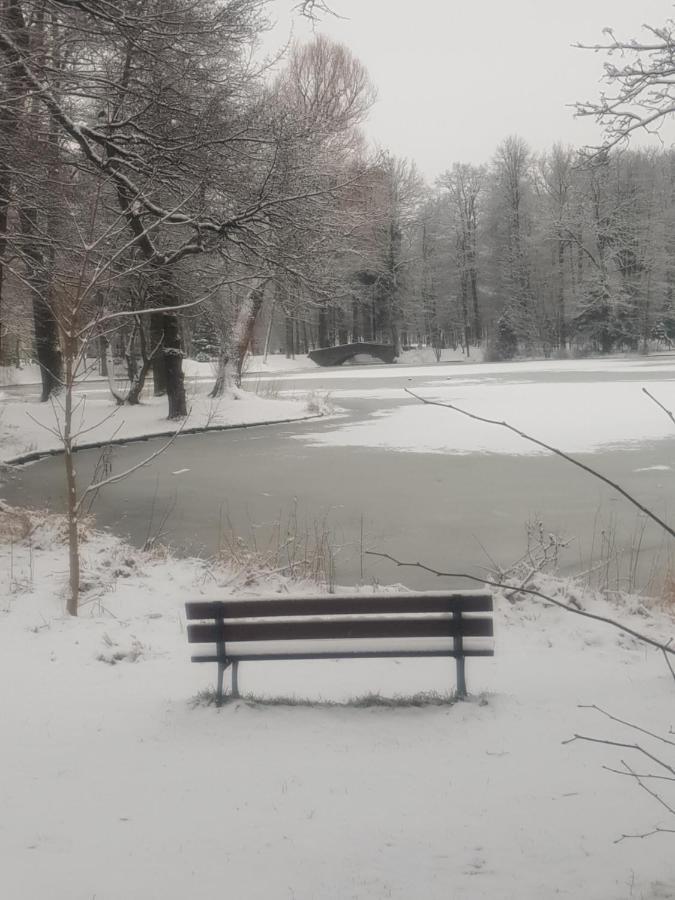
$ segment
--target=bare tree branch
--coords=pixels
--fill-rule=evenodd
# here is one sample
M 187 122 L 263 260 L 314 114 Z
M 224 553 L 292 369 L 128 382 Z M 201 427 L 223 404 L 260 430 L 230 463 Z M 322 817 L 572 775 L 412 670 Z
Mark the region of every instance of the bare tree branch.
M 672 412 L 672 411 L 666 408 L 650 391 L 643 387 L 642 390 L 658 407 L 662 409 L 675 425 L 675 417 Z
M 613 619 L 572 606 L 533 588 L 521 587 L 518 592 L 541 599 L 570 613 L 609 625 L 631 636 L 641 642 L 654 647 L 666 654 L 675 655 L 675 648 L 671 646 L 672 638 L 665 643 L 651 638 Z M 402 561 L 387 553 L 369 550 L 365 554 L 386 559 L 401 567 L 412 567 L 417 568 L 439 577 L 456 578 L 464 578 L 482 584 L 505 590 L 511 590 L 515 587 L 511 584 L 461 572 L 448 572 L 437 570 L 418 561 Z

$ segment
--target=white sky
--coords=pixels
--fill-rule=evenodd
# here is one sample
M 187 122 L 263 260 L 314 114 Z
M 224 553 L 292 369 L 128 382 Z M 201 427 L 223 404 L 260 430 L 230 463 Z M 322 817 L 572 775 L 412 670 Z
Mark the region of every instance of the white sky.
M 600 142 L 600 128 L 590 119 L 575 119 L 568 103 L 598 97 L 604 56 L 572 47 L 573 42 L 594 43 L 602 41 L 602 28 L 611 25 L 618 37 L 638 37 L 644 21 L 658 26 L 675 13 L 672 2 L 651 0 L 489 0 L 329 0 L 332 7 L 346 18 L 324 18 L 317 29 L 347 45 L 368 69 L 380 95 L 366 129 L 371 140 L 399 155 L 414 159 L 429 180 L 457 161 L 479 163 L 489 161 L 497 145 L 509 134 L 521 135 L 535 151 L 545 150 L 558 140 L 578 146 Z M 267 50 L 282 45 L 293 26 L 296 37 L 311 38 L 311 26 L 290 12 L 297 0 L 273 0 L 269 8 L 278 25 L 265 41 Z M 675 141 L 675 125 L 670 121 L 662 133 L 669 144 Z

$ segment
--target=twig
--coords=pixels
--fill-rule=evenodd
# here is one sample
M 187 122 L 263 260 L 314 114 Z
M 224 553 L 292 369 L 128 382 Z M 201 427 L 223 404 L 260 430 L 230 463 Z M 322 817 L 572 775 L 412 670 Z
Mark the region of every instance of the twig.
M 650 788 L 642 781 L 640 776 L 622 759 L 622 764 L 625 768 L 628 774 L 634 777 L 640 787 L 661 805 L 672 815 L 675 815 L 675 809 L 671 806 L 657 793 Z
M 675 425 L 675 418 L 674 414 L 661 403 L 650 391 L 643 387 L 642 390 L 658 407 L 662 409 Z
M 579 704 L 577 708 L 584 709 L 593 709 L 615 722 L 626 726 L 632 729 L 644 734 L 657 740 L 675 747 L 675 742 L 669 740 L 657 734 L 632 723 L 612 715 L 602 708 L 594 704 Z
M 557 455 L 608 485 L 661 527 L 667 533 L 675 539 L 675 529 L 663 520 L 618 484 L 596 470 L 559 449 L 542 441 L 506 422 L 480 416 L 462 409 L 451 403 L 426 399 L 408 388 L 404 388 L 405 392 L 422 403 L 446 408 L 459 413 L 473 420 L 502 427 L 516 434 L 524 439 Z
M 664 658 L 669 669 L 672 675 L 675 681 L 675 670 L 673 666 L 665 649 L 663 651 Z M 672 644 L 672 638 L 668 643 L 668 644 Z
M 650 773 L 639 773 L 639 778 L 671 782 L 671 783 L 675 782 L 675 777 Z M 611 766 L 603 765 L 602 768 L 606 771 L 623 776 L 638 777 L 637 773 L 633 776 L 633 774 L 619 769 L 612 768 Z
M 181 433 L 185 426 L 189 417 L 188 415 L 183 421 L 177 430 L 165 444 L 156 451 L 148 456 L 140 462 L 119 473 L 94 484 L 90 484 L 83 492 L 77 505 L 78 512 L 83 501 L 87 495 L 93 491 L 97 491 L 104 487 L 118 482 L 124 479 L 149 463 L 165 452 L 174 442 Z M 675 650 L 673 652 L 675 656 Z
M 671 773 L 675 776 L 675 769 L 667 763 L 652 754 L 640 745 L 600 738 L 577 734 L 572 737 L 561 742 L 565 746 L 578 740 L 593 743 L 605 744 L 605 745 L 624 749 L 635 750 L 643 754 L 653 762 Z
M 645 833 L 635 834 L 623 834 L 613 842 L 616 844 L 626 839 L 642 839 L 650 837 L 656 834 L 666 833 L 671 834 L 675 834 L 675 829 L 656 827 L 653 830 Z
M 659 649 L 665 654 L 675 655 L 675 647 L 671 647 L 671 639 L 665 643 L 657 641 L 626 626 L 610 618 L 586 611 L 567 604 L 535 589 L 523 587 L 519 592 L 537 597 L 575 615 L 594 620 L 611 626 L 627 634 L 644 643 Z M 437 570 L 420 562 L 403 561 L 399 560 L 387 553 L 367 550 L 365 554 L 387 559 L 400 567 L 415 567 L 439 577 L 456 578 L 463 578 L 494 587 L 506 590 L 513 590 L 513 585 L 465 573 L 446 572 Z

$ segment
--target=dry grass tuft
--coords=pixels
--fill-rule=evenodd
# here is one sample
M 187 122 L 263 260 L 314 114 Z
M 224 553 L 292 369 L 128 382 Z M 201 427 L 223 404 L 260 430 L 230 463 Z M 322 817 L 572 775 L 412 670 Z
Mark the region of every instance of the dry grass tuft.
M 235 702 L 241 702 L 251 707 L 303 707 L 320 709 L 349 708 L 363 709 L 372 708 L 414 708 L 451 706 L 458 702 L 455 694 L 441 694 L 433 691 L 406 696 L 386 697 L 378 693 L 372 693 L 352 698 L 346 701 L 317 700 L 300 697 L 260 697 L 256 695 L 244 695 L 239 698 L 234 698 L 226 691 L 223 697 L 223 706 Z M 189 701 L 191 708 L 216 705 L 216 691 L 210 688 L 201 691 Z M 486 705 L 482 697 L 479 705 Z
M 663 580 L 663 584 L 659 593 L 658 602 L 659 607 L 675 619 L 675 573 L 669 569 Z
M 0 541 L 8 541 L 12 542 L 21 541 L 27 538 L 31 531 L 33 526 L 29 515 L 25 512 L 0 503 Z

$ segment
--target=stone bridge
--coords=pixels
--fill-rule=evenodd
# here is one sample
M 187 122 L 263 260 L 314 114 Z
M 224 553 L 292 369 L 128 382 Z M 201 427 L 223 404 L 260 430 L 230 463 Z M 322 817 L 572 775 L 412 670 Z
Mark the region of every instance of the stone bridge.
M 394 362 L 395 358 L 393 345 L 362 342 L 357 342 L 348 344 L 314 350 L 308 353 L 309 358 L 321 366 L 338 366 L 354 356 L 362 354 L 372 356 L 380 359 L 384 362 L 390 364 Z

